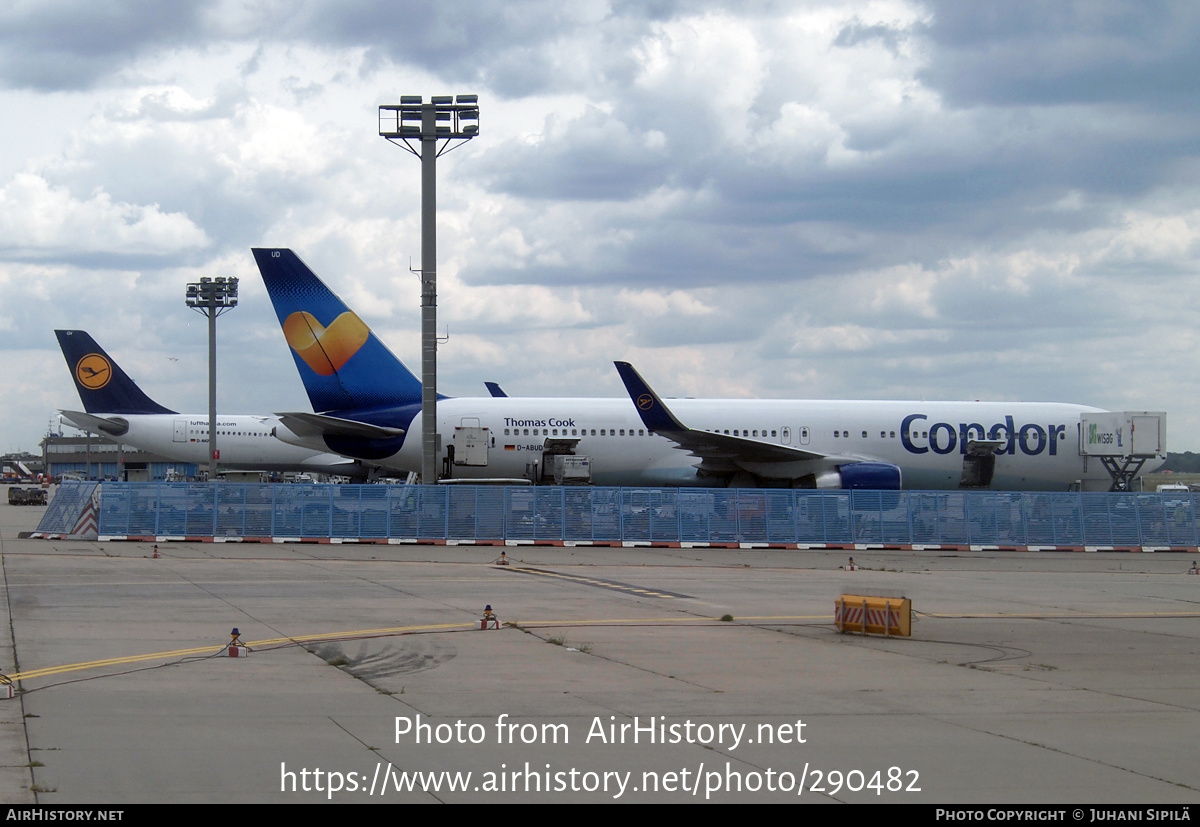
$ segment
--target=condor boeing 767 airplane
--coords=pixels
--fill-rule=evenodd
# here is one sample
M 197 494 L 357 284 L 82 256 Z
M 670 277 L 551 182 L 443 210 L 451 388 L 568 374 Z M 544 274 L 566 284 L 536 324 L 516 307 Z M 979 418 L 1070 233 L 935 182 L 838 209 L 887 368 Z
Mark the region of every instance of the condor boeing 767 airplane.
M 155 453 L 175 461 L 205 465 L 208 461 L 208 414 L 177 414 L 150 399 L 87 332 L 76 330 L 56 330 L 56 335 L 86 411 L 61 410 L 62 416 L 78 428 L 108 435 L 138 449 Z M 236 415 L 222 414 L 218 418 L 218 447 L 221 452 L 220 467 L 232 470 L 303 471 L 366 478 L 368 469 L 355 460 L 322 450 L 314 450 L 284 443 L 272 437 L 272 431 L 280 426 L 274 416 Z
M 445 476 L 461 479 L 542 479 L 557 456 L 575 456 L 575 466 L 588 465 L 593 484 L 637 486 L 749 486 L 815 488 L 1065 490 L 1078 483 L 1089 490 L 1108 490 L 1111 478 L 1097 460 L 1086 461 L 1080 451 L 1080 417 L 1101 409 L 1070 404 L 1034 403 L 677 399 L 665 404 L 627 362 L 616 364 L 631 398 L 439 398 L 437 411 Z M 407 473 L 421 469 L 421 383 L 290 249 L 272 248 L 253 251 L 315 413 L 281 413 L 280 439 L 315 450 L 328 450 Z

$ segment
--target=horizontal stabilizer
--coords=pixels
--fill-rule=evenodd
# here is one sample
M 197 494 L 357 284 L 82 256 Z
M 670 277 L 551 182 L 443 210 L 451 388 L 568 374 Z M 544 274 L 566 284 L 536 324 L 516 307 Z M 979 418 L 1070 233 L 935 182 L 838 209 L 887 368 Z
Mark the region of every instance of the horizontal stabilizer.
M 336 436 L 372 439 L 391 439 L 405 434 L 405 429 L 381 426 L 326 415 L 300 412 L 277 413 L 282 424 L 299 437 Z
M 127 420 L 121 417 L 104 417 L 75 411 L 61 410 L 60 414 L 79 429 L 96 433 L 102 433 L 117 437 L 125 435 L 129 429 L 129 424 Z

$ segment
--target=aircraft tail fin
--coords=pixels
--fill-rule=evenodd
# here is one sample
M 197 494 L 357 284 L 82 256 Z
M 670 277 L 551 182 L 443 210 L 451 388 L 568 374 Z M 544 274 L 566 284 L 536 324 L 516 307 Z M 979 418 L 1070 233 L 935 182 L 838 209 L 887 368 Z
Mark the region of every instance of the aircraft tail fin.
M 375 335 L 364 322 L 313 273 L 292 250 L 284 248 L 253 248 L 254 256 L 313 408 L 317 413 L 416 403 L 421 401 L 421 382 Z
M 86 412 L 93 414 L 169 414 L 176 413 L 151 400 L 87 332 L 79 330 L 55 330 L 56 335 Z
M 690 430 L 678 420 L 657 394 L 645 381 L 629 362 L 617 361 L 614 363 L 630 397 L 647 429 L 657 433 L 685 431 Z

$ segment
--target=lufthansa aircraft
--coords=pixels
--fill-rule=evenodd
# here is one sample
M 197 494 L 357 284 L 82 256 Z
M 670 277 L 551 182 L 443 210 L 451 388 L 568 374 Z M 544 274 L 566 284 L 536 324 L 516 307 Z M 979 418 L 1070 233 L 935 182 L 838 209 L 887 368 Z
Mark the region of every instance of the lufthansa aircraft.
M 56 330 L 56 335 L 87 413 L 62 409 L 62 416 L 80 429 L 110 435 L 124 444 L 180 462 L 208 464 L 208 414 L 179 414 L 152 401 L 86 331 Z M 219 466 L 232 470 L 301 471 L 366 478 L 368 469 L 357 461 L 323 450 L 314 450 L 284 443 L 272 437 L 272 432 L 281 426 L 274 416 L 218 415 L 218 449 L 221 454 Z
M 1027 403 L 678 399 L 666 406 L 628 363 L 616 363 L 631 398 L 439 398 L 438 415 L 443 476 L 461 479 L 529 479 L 539 483 L 570 456 L 578 466 L 587 464 L 592 484 L 637 486 L 678 485 L 899 489 L 991 488 L 1001 490 L 1066 490 L 1077 483 L 1087 490 L 1108 490 L 1111 479 L 1099 462 L 1086 463 L 1079 450 L 1080 415 L 1100 409 L 1060 403 Z M 410 473 L 421 469 L 421 383 L 370 330 L 290 249 L 270 248 L 253 251 L 315 413 L 282 413 L 278 438 L 316 450 L 327 450 Z

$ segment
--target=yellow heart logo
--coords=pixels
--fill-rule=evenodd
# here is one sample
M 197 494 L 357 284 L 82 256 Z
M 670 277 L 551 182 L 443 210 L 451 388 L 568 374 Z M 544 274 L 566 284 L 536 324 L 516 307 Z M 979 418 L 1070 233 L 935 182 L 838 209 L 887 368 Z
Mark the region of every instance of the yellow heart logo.
M 370 331 L 366 324 L 353 312 L 347 311 L 338 316 L 328 327 L 324 327 L 308 312 L 300 311 L 290 315 L 281 326 L 289 346 L 320 376 L 330 376 L 345 365 L 369 339 Z

